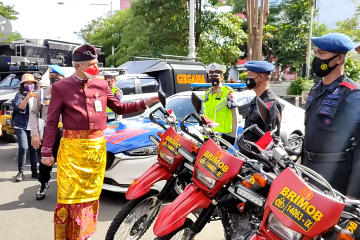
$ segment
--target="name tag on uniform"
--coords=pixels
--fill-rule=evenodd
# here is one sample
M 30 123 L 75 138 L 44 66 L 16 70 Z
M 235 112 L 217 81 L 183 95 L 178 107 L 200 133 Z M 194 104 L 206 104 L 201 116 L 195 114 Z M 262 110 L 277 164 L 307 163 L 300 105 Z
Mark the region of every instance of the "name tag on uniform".
M 96 100 L 94 101 L 95 107 L 95 111 L 98 112 L 102 112 L 102 105 L 100 100 Z

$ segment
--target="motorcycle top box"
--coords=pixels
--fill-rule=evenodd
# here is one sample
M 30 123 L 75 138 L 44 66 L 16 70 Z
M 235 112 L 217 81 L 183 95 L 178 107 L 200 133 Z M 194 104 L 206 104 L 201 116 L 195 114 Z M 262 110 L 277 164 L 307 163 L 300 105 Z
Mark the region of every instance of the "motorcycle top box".
M 161 139 L 158 150 L 158 160 L 160 164 L 166 167 L 169 172 L 174 173 L 178 168 L 183 161 L 184 157 L 178 153 L 178 149 L 182 146 L 187 149 L 191 150 L 194 143 L 188 139 L 180 135 L 171 127 L 167 129 L 161 137 Z
M 197 158 L 194 169 L 193 178 L 193 183 L 205 193 L 212 198 L 222 189 L 224 185 L 228 184 L 239 173 L 244 161 L 226 152 L 211 139 L 210 139 L 200 148 L 198 153 Z
M 339 201 L 309 187 L 291 168 L 286 168 L 273 182 L 267 200 L 267 204 L 263 218 L 268 220 L 261 223 L 260 229 L 261 235 L 267 239 L 276 240 L 283 239 L 284 234 L 292 239 L 312 239 L 325 233 L 336 225 L 341 215 L 345 204 Z

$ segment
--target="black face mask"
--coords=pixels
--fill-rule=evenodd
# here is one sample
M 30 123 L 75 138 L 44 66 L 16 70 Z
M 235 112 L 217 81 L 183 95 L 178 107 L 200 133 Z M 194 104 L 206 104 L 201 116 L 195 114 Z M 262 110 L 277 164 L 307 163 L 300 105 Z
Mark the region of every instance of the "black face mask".
M 336 58 L 336 57 L 340 55 L 340 54 L 336 55 L 335 56 L 328 59 L 323 60 L 317 57 L 314 57 L 312 64 L 313 69 L 315 74 L 319 77 L 324 77 L 326 76 L 336 68 L 339 64 L 336 64 L 332 67 L 329 66 L 329 62 Z
M 212 86 L 217 86 L 219 84 L 220 80 L 219 78 L 210 78 L 210 82 L 212 83 Z
M 51 85 L 52 84 L 60 80 L 61 79 L 57 77 L 54 77 L 50 78 Z
M 259 77 L 261 75 L 256 76 L 258 77 L 252 78 L 247 78 L 247 80 L 246 85 L 249 90 L 253 89 L 255 88 L 257 84 L 255 80 L 255 79 Z

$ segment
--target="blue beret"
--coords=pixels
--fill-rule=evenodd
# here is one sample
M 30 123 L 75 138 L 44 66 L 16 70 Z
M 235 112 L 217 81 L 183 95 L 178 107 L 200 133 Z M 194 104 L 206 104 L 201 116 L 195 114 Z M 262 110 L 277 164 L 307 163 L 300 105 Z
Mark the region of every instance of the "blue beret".
M 274 70 L 275 66 L 272 64 L 268 62 L 264 61 L 250 61 L 245 63 L 245 68 L 247 68 L 247 70 L 259 73 L 268 73 Z
M 336 53 L 345 53 L 349 51 L 355 47 L 355 46 L 352 40 L 347 36 L 343 34 L 337 33 L 329 33 L 320 37 L 312 37 L 311 39 L 314 45 L 320 49 L 326 51 Z
M 49 65 L 50 69 L 50 72 L 57 73 L 63 76 L 65 76 L 65 72 L 64 71 L 60 66 L 56 65 Z

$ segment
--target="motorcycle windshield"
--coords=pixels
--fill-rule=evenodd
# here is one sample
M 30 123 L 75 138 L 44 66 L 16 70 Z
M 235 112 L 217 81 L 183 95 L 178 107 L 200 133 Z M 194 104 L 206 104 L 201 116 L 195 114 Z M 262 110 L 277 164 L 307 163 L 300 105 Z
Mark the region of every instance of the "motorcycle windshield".
M 323 234 L 336 225 L 340 217 L 345 204 L 334 199 L 312 188 L 305 182 L 291 169 L 287 168 L 273 181 L 267 200 L 267 205 L 283 225 L 306 236 L 313 237 Z

